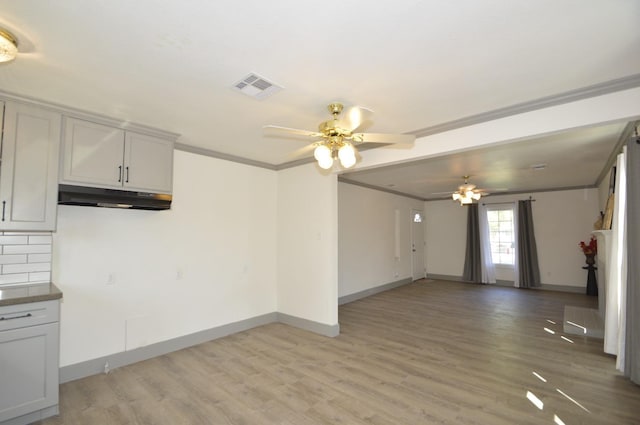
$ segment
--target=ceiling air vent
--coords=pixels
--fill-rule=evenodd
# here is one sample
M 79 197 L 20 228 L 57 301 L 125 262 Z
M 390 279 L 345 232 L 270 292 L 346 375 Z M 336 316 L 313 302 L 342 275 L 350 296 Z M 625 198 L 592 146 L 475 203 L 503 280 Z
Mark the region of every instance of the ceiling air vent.
M 256 74 L 251 73 L 247 76 L 233 85 L 234 89 L 239 91 L 244 94 L 259 100 L 264 99 L 281 90 L 284 88 Z

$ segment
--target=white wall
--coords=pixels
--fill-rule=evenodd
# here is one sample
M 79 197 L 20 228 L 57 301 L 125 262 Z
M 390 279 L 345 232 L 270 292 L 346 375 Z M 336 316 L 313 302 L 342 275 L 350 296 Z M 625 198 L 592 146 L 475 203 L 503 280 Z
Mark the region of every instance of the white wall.
M 426 267 L 427 275 L 440 275 L 460 277 L 463 273 L 466 242 L 467 216 L 467 209 L 449 200 L 433 201 L 424 203 L 425 219 L 425 243 Z
M 278 171 L 278 312 L 330 326 L 338 325 L 337 266 L 338 227 L 337 186 L 337 175 L 322 173 L 314 163 Z
M 61 323 L 61 367 L 276 311 L 276 270 L 277 176 L 276 172 L 183 152 L 175 151 L 174 200 L 171 210 L 157 212 L 64 206 L 59 206 L 57 231 L 54 236 L 53 280 L 64 292 Z
M 578 247 L 578 242 L 588 240 L 599 213 L 598 189 L 587 189 L 498 196 L 494 195 L 485 199 L 487 203 L 508 202 L 520 199 L 526 199 L 530 195 L 537 201 L 532 204 L 534 225 L 542 283 L 549 285 L 584 287 L 586 283 L 586 272 L 582 269 L 584 265 L 584 256 Z M 427 273 L 460 277 L 463 271 L 466 239 L 466 210 L 450 200 L 425 202 L 425 213 L 427 225 Z M 502 269 L 498 278 L 512 280 L 511 276 Z M 449 239 L 442 239 L 450 234 Z
M 64 291 L 61 331 L 61 367 L 277 310 L 284 313 L 329 325 L 337 324 L 338 272 L 338 229 L 337 180 L 335 175 L 322 175 L 313 164 L 276 172 L 176 151 L 173 210 L 161 212 L 125 211 L 66 206 L 59 206 L 58 230 L 54 235 L 53 281 Z M 421 138 L 412 150 L 374 149 L 361 152 L 360 169 L 421 158 L 492 144 L 503 143 L 567 129 L 612 121 L 633 119 L 640 116 L 640 87 L 500 119 Z M 447 273 L 458 265 L 436 259 L 432 247 L 427 250 L 428 273 Z M 550 279 L 559 284 L 573 284 L 583 278 L 561 276 L 554 267 L 549 267 Z M 592 227 L 581 224 L 567 249 L 573 249 Z M 581 264 L 578 251 L 573 262 L 561 265 L 568 270 Z M 455 231 L 467 225 L 462 219 Z
M 542 283 L 553 285 L 562 285 L 582 287 L 586 287 L 587 272 L 581 268 L 585 265 L 585 256 L 577 245 L 581 241 L 588 241 L 599 214 L 598 195 L 598 189 L 585 189 L 568 191 L 548 192 L 532 194 L 537 201 L 532 204 Z
M 356 293 L 389 283 L 412 277 L 411 248 L 411 209 L 423 210 L 423 202 L 409 198 L 345 183 L 338 183 L 339 236 L 338 240 L 339 266 L 338 293 L 340 297 Z M 395 258 L 395 210 L 399 210 L 400 218 L 399 228 L 400 258 Z

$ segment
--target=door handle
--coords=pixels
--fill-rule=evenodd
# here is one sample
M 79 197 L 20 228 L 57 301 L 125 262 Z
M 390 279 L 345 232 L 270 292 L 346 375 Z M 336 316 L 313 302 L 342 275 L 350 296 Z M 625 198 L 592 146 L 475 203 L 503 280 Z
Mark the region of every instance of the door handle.
M 127 166 L 126 168 L 125 166 L 126 173 L 126 177 L 125 182 L 128 183 L 129 181 L 129 166 Z
M 4 199 L 2 202 L 2 221 L 5 221 L 5 214 L 6 206 L 6 202 Z
M 118 182 L 122 182 L 122 165 L 118 166 L 118 168 L 119 172 L 118 170 L 119 177 L 118 178 Z

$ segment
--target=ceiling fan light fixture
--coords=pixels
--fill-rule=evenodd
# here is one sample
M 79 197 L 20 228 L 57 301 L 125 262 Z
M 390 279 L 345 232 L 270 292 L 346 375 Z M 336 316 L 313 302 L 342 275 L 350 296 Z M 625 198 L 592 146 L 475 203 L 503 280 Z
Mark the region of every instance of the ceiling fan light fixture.
M 17 42 L 14 36 L 9 32 L 3 29 L 0 29 L 0 62 L 8 62 L 14 60 L 18 52 Z
M 334 160 L 333 159 L 330 155 L 329 157 L 323 158 L 321 158 L 318 162 L 319 167 L 326 170 L 331 168 L 333 165 Z
M 340 159 L 340 162 L 344 169 L 345 168 L 350 168 L 354 166 L 356 162 L 356 160 L 355 156 L 344 159 Z
M 319 163 L 322 161 L 326 162 L 327 159 L 331 159 L 332 155 L 331 149 L 327 146 L 323 144 L 320 144 L 315 148 L 314 153 L 314 157 Z
M 350 143 L 346 143 L 338 149 L 338 155 L 341 165 L 345 168 L 349 168 L 355 165 L 356 162 L 355 149 Z
M 483 193 L 478 189 L 476 189 L 476 185 L 468 183 L 469 176 L 463 176 L 464 184 L 458 187 L 458 190 L 452 193 L 452 197 L 453 201 L 458 201 L 461 206 L 466 205 L 473 204 L 473 201 L 477 201 L 481 199 Z

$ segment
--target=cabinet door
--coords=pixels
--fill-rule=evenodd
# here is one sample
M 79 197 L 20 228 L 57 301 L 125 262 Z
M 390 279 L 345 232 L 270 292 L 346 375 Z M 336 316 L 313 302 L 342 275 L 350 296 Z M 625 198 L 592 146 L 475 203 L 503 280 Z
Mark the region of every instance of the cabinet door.
M 171 141 L 127 131 L 125 149 L 125 189 L 161 193 L 171 193 L 172 189 L 173 154 L 173 142 Z
M 7 102 L 5 108 L 2 144 L 2 161 L 0 169 L 0 230 L 55 230 L 60 139 L 61 115 L 51 111 L 17 103 Z
M 86 121 L 67 117 L 65 121 L 64 136 L 64 146 L 62 170 L 60 183 L 97 187 L 104 187 L 118 189 L 122 189 L 124 172 L 123 163 L 124 141 L 124 130 Z
M 44 325 L 35 326 L 0 332 L 0 422 L 58 404 L 58 322 Z

